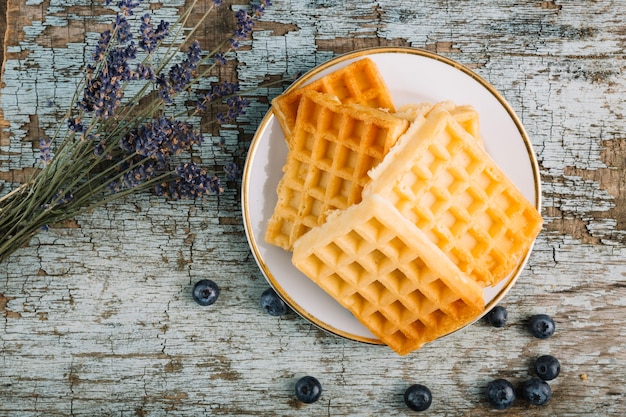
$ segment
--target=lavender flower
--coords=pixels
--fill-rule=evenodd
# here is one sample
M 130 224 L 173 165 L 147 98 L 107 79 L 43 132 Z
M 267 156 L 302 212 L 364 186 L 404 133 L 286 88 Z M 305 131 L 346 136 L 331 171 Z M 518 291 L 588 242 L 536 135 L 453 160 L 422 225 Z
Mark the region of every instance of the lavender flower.
M 194 78 L 196 68 L 201 59 L 201 49 L 198 41 L 194 41 L 188 50 L 186 59 L 180 63 L 173 65 L 167 75 L 162 74 L 157 76 L 156 80 L 159 90 L 159 95 L 165 103 L 171 103 L 174 95 L 186 89 L 190 84 Z
M 67 191 L 62 189 L 56 192 L 49 203 L 43 204 L 42 207 L 44 209 L 50 210 L 57 207 L 62 206 L 69 203 L 74 197 L 71 191 Z
M 86 129 L 86 128 L 81 121 L 81 119 L 79 118 L 70 117 L 67 121 L 68 129 L 73 132 L 80 133 L 84 133 Z
M 251 32 L 254 25 L 254 21 L 250 15 L 249 15 L 245 9 L 241 9 L 236 12 L 237 23 L 237 27 L 234 31 L 235 38 L 239 39 L 243 39 L 247 37 Z
M 227 61 L 225 55 L 222 53 L 215 53 L 213 57 L 215 61 L 218 65 L 226 65 Z
M 130 24 L 125 17 L 118 14 L 115 21 L 113 25 L 114 32 L 119 43 L 125 43 L 133 39 L 132 29 Z
M 135 164 L 131 164 L 130 168 L 126 169 L 123 177 L 124 185 L 128 188 L 133 188 L 155 177 L 158 172 L 164 168 L 163 164 L 157 161 L 151 160 L 146 161 L 141 161 Z
M 211 91 L 204 96 L 205 100 L 210 101 L 214 101 L 218 99 L 230 96 L 239 91 L 240 87 L 237 83 L 233 83 L 228 81 L 223 81 L 213 85 Z
M 183 163 L 177 167 L 176 172 L 177 177 L 168 182 L 163 182 L 157 185 L 155 190 L 157 195 L 163 196 L 172 199 L 179 200 L 177 199 L 197 198 L 211 193 L 216 194 L 223 192 L 219 178 L 214 175 L 208 174 L 206 170 L 194 163 Z
M 169 32 L 169 23 L 162 20 L 155 30 L 151 23 L 151 15 L 147 13 L 142 16 L 140 29 L 141 37 L 139 44 L 140 48 L 149 53 L 153 52 L 159 42 L 166 38 Z
M 218 82 L 207 89 L 199 83 L 209 82 L 199 68 L 206 61 L 206 75 L 216 65 L 225 65 L 229 37 L 232 47 L 239 47 L 241 41 L 250 35 L 256 19 L 264 14 L 270 0 L 252 0 L 248 9 L 236 12 L 236 27 L 233 33 L 225 36 L 226 46 L 204 54 L 198 42 L 193 42 L 180 62 L 174 63 L 178 56 L 169 48 L 158 48 L 169 34 L 170 25 L 163 21 L 154 26 L 149 12 L 137 19 L 131 18 L 142 0 L 103 0 L 106 5 L 117 4 L 118 12 L 109 29 L 102 32 L 92 53 L 92 62 L 85 68 L 86 76 L 65 121 L 66 129 L 58 128 L 54 137 L 40 139 L 40 159 L 42 166 L 31 180 L 0 198 L 0 262 L 26 242 L 45 225 L 69 219 L 92 208 L 130 193 L 154 188 L 157 193 L 171 199 L 194 198 L 223 192 L 220 178 L 195 163 L 183 162 L 175 168 L 184 154 L 203 142 L 203 135 L 189 123 L 186 114 L 193 114 L 192 110 L 181 111 L 182 100 L 175 106 L 168 106 L 181 92 L 193 92 L 195 85 L 205 93 L 199 95 L 198 109 L 205 110 L 210 102 L 223 110 L 214 117 L 223 123 L 244 113 L 249 101 L 239 95 L 239 85 L 229 82 Z M 227 180 L 234 181 L 242 174 L 236 163 L 232 162 L 223 167 L 223 174 Z M 184 12 L 177 24 L 184 28 L 193 14 Z M 187 44 L 190 40 L 185 37 L 172 39 L 171 46 Z M 133 98 L 125 99 L 125 89 L 132 84 Z M 226 150 L 223 138 L 216 138 L 216 147 Z M 212 0 L 211 7 L 221 5 L 223 0 Z M 137 61 L 139 50 L 149 55 Z M 158 59 L 152 60 L 158 51 Z
M 95 62 L 99 62 L 103 60 L 112 36 L 110 30 L 105 30 L 101 34 L 96 47 L 93 54 L 93 58 Z
M 224 167 L 224 169 L 226 176 L 226 178 L 231 181 L 234 181 L 240 178 L 241 174 L 241 172 L 239 166 L 234 162 L 229 162 L 231 163 L 227 163 Z
M 150 81 L 152 81 L 156 79 L 156 75 L 154 69 L 141 63 L 138 63 L 136 69 L 134 73 L 134 79 L 152 80 Z
M 166 161 L 172 156 L 191 150 L 192 146 L 201 144 L 203 140 L 202 134 L 193 129 L 191 124 L 163 116 L 132 130 L 128 134 L 121 138 L 119 144 L 121 149 L 130 154 L 136 153 L 138 155 L 161 161 Z
M 113 159 L 113 155 L 111 151 L 107 151 L 107 143 L 104 141 L 99 141 L 94 147 L 94 156 L 101 159 L 106 160 L 111 160 Z
M 49 164 L 52 160 L 51 143 L 51 139 L 47 138 L 43 137 L 45 138 L 40 138 L 40 161 L 45 165 Z
M 83 97 L 79 100 L 78 105 L 80 109 L 86 112 L 94 112 L 96 117 L 106 119 L 114 115 L 117 108 L 120 106 L 123 95 L 122 82 L 136 78 L 135 72 L 130 69 L 129 61 L 136 57 L 136 48 L 132 41 L 129 45 L 122 47 L 116 47 L 111 49 L 107 55 L 102 71 L 96 75 L 88 79 L 83 92 Z
M 249 106 L 250 102 L 249 100 L 240 96 L 234 96 L 226 99 L 227 111 L 225 112 L 221 112 L 216 115 L 216 120 L 220 123 L 225 123 L 229 121 L 235 120 L 239 116 L 245 114 L 245 109 Z
M 261 0 L 259 4 L 253 4 L 252 7 L 253 14 L 258 17 L 262 17 L 264 15 L 266 7 L 268 7 L 272 5 L 272 4 L 271 0 Z
M 118 2 L 118 7 L 123 15 L 128 16 L 134 15 L 133 14 L 133 10 L 137 7 L 138 7 L 142 0 L 122 0 Z M 110 0 L 106 0 L 107 4 L 107 6 L 110 2 Z

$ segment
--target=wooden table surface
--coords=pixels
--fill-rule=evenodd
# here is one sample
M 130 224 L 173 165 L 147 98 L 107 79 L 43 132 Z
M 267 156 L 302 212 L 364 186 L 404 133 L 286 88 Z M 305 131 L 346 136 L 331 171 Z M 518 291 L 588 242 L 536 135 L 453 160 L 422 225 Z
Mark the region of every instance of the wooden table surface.
M 507 327 L 498 330 L 481 321 L 402 358 L 385 347 L 359 343 L 330 335 L 293 313 L 281 318 L 270 317 L 259 307 L 259 297 L 268 285 L 251 254 L 243 228 L 239 184 L 230 182 L 223 195 L 195 202 L 170 202 L 148 195 L 132 196 L 42 233 L 0 265 L 0 416 L 160 416 L 164 415 L 315 416 L 412 415 L 403 402 L 404 389 L 415 382 L 430 387 L 434 403 L 424 415 L 595 416 L 626 416 L 626 99 L 626 18 L 621 1 L 389 0 L 372 1 L 277 0 L 255 27 L 253 41 L 237 52 L 237 65 L 230 74 L 248 87 L 311 68 L 339 54 L 366 47 L 393 45 L 426 49 L 464 64 L 497 88 L 518 114 L 530 137 L 540 166 L 545 224 L 524 272 L 502 302 L 510 312 Z M 7 193 L 29 173 L 37 155 L 38 138 L 54 127 L 68 103 L 72 83 L 92 49 L 84 45 L 111 20 L 113 11 L 97 0 L 9 0 L 0 4 L 6 35 L 0 111 L 0 182 Z M 484 397 L 485 385 L 500 376 L 517 384 L 531 376 L 533 359 L 551 353 L 562 361 L 561 375 L 551 383 L 553 399 L 541 408 L 518 401 L 507 413 L 491 411 Z M 268 107 L 268 100 L 281 92 L 284 85 L 255 92 L 250 112 L 235 125 L 216 133 L 224 138 L 223 147 L 208 146 L 202 157 L 220 164 L 234 159 L 242 167 L 252 136 Z M 294 400 L 294 382 L 303 375 L 315 375 L 324 386 L 321 400 L 308 406 Z M 193 283 L 202 278 L 212 278 L 222 288 L 218 302 L 207 309 L 196 305 L 189 294 Z M 549 340 L 537 340 L 528 334 L 524 322 L 538 312 L 553 316 L 558 330 Z M 229 6 L 230 0 L 200 33 L 201 42 L 209 43 L 230 30 Z M 152 0 L 146 5 L 160 16 L 175 17 L 185 2 L 181 0 Z

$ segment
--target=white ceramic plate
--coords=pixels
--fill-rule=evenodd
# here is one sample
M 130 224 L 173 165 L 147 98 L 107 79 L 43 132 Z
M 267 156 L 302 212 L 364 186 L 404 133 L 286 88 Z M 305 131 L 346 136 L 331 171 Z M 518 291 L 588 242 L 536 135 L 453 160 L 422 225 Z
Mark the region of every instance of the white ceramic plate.
M 504 99 L 492 86 L 468 69 L 453 61 L 422 50 L 405 48 L 377 48 L 363 50 L 340 56 L 308 72 L 289 88 L 298 88 L 354 61 L 367 56 L 375 62 L 387 84 L 397 107 L 408 103 L 433 102 L 451 100 L 458 104 L 471 104 L 480 114 L 481 133 L 488 152 L 531 202 L 539 208 L 541 204 L 540 181 L 537 162 L 526 132 L 512 109 Z M 332 333 L 360 342 L 381 343 L 346 310 L 314 283 L 292 266 L 290 253 L 264 242 L 265 227 L 277 201 L 276 190 L 287 155 L 287 147 L 281 127 L 270 110 L 263 120 L 251 144 L 244 172 L 242 194 L 244 223 L 249 243 L 257 263 L 270 284 L 293 309 L 311 322 Z M 486 312 L 499 301 L 512 286 L 526 263 L 528 253 L 512 275 L 494 287 L 485 289 Z

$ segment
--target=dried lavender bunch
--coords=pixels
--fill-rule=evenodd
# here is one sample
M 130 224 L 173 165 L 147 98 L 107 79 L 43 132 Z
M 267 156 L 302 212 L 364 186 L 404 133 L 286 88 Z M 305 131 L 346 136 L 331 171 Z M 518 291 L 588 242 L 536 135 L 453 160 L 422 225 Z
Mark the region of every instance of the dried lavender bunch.
M 219 176 L 189 160 L 189 152 L 203 143 L 202 130 L 208 126 L 196 125 L 202 111 L 216 104 L 222 108 L 208 123 L 227 123 L 244 113 L 249 101 L 241 96 L 237 84 L 226 81 L 218 81 L 208 88 L 202 85 L 214 67 L 226 64 L 229 53 L 240 47 L 240 42 L 250 35 L 256 19 L 260 18 L 271 4 L 270 0 L 253 0 L 247 9 L 235 11 L 236 25 L 232 33 L 210 51 L 204 52 L 193 36 L 203 22 L 222 1 L 212 0 L 206 12 L 197 24 L 190 29 L 186 26 L 197 0 L 172 25 L 164 21 L 153 23 L 150 14 L 134 15 L 143 0 L 121 0 L 116 3 L 118 11 L 110 27 L 100 35 L 82 84 L 77 89 L 66 119 L 59 125 L 55 134 L 40 140 L 40 169 L 27 182 L 0 198 L 0 263 L 41 229 L 127 195 L 150 190 L 169 199 L 197 198 L 223 192 Z M 240 171 L 236 164 L 229 162 L 222 173 L 230 180 L 236 179 Z M 196 96 L 194 109 L 181 108 L 181 103 L 190 102 L 190 96 Z M 188 45 L 183 52 L 172 45 Z M 108 7 L 112 0 L 105 0 Z

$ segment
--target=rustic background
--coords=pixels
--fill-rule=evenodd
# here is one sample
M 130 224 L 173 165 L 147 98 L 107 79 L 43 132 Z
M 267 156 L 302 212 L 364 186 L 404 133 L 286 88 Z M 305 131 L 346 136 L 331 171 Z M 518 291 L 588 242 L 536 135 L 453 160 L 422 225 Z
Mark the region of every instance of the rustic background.
M 541 168 L 545 226 L 525 271 L 503 302 L 509 310 L 509 325 L 498 330 L 480 322 L 405 357 L 397 357 L 384 347 L 360 344 L 328 335 L 294 314 L 278 319 L 262 313 L 258 297 L 267 286 L 250 253 L 243 230 L 238 183 L 229 183 L 224 195 L 199 202 L 167 202 L 147 195 L 126 199 L 40 234 L 0 266 L 0 416 L 110 415 L 115 416 L 207 415 L 411 415 L 401 400 L 404 389 L 413 382 L 430 386 L 435 400 L 427 415 L 493 415 L 484 399 L 484 387 L 492 378 L 505 377 L 518 384 L 530 375 L 533 358 L 550 353 L 561 359 L 562 373 L 551 385 L 555 396 L 547 407 L 529 407 L 519 400 L 506 416 L 621 416 L 626 414 L 626 200 L 624 172 L 626 162 L 625 71 L 626 19 L 621 1 L 392 0 L 343 2 L 322 0 L 276 1 L 232 65 L 219 74 L 253 87 L 307 70 L 341 53 L 376 45 L 413 46 L 433 51 L 463 63 L 493 84 L 517 111 L 531 138 Z M 0 37 L 6 34 L 0 112 L 0 195 L 15 187 L 32 169 L 39 137 L 53 129 L 68 102 L 73 86 L 98 34 L 110 21 L 114 12 L 96 0 L 10 0 L 0 3 Z M 216 167 L 233 160 L 243 166 L 249 142 L 271 99 L 286 85 L 255 90 L 251 111 L 235 125 L 213 132 L 215 146 L 207 146 L 197 157 Z M 199 38 L 206 48 L 231 31 L 233 20 L 229 10 L 242 2 L 227 1 L 204 27 Z M 223 290 L 218 303 L 208 308 L 198 307 L 189 296 L 192 283 L 206 276 L 215 280 Z M 325 388 L 320 402 L 305 406 L 295 401 L 292 391 L 298 376 L 315 375 Z M 558 332 L 548 340 L 533 339 L 524 328 L 528 316 L 546 312 L 555 318 Z M 158 17 L 173 18 L 185 5 L 185 0 L 152 0 L 144 5 Z

